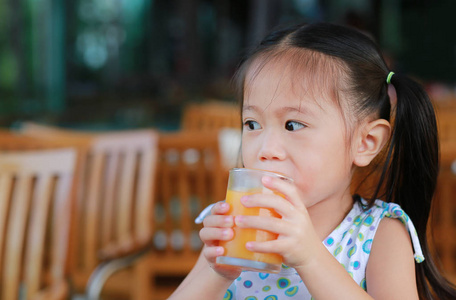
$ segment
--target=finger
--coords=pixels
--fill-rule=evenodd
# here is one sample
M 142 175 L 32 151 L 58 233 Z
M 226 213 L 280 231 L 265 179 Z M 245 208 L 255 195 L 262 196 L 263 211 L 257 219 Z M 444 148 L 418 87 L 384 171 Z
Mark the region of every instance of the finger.
M 278 178 L 274 178 L 269 176 L 265 176 L 262 178 L 262 182 L 265 187 L 284 195 L 286 200 L 288 200 L 292 205 L 298 209 L 305 209 L 304 204 L 300 197 L 297 187 L 292 182 Z
M 212 207 L 211 212 L 212 215 L 217 215 L 226 214 L 228 213 L 230 208 L 229 204 L 223 201 L 219 201 L 221 202 L 218 202 Z
M 206 258 L 206 259 L 210 261 L 214 261 L 217 256 L 219 256 L 223 255 L 224 251 L 224 248 L 220 246 L 205 246 L 203 250 L 203 254 Z
M 212 242 L 219 241 L 226 241 L 230 240 L 234 237 L 234 233 L 233 229 L 229 228 L 219 228 L 209 227 L 205 227 L 200 230 L 199 234 L 201 239 L 204 243 L 210 245 L 214 243 Z
M 281 254 L 282 250 L 283 244 L 280 240 L 272 240 L 270 241 L 259 242 L 251 241 L 247 242 L 245 246 L 247 250 L 254 252 L 261 253 L 276 253 Z
M 241 199 L 241 203 L 246 207 L 256 207 L 267 208 L 275 210 L 277 213 L 283 217 L 292 215 L 292 214 L 296 209 L 291 203 L 291 202 L 287 200 L 280 196 L 273 194 L 254 194 L 250 195 L 244 196 Z
M 277 234 L 282 235 L 286 234 L 290 232 L 290 223 L 279 218 L 272 217 L 256 216 L 249 216 L 241 215 L 235 217 L 235 222 L 238 227 L 269 231 L 269 232 Z
M 209 215 L 204 219 L 203 223 L 204 227 L 233 227 L 234 223 L 233 216 L 229 215 Z

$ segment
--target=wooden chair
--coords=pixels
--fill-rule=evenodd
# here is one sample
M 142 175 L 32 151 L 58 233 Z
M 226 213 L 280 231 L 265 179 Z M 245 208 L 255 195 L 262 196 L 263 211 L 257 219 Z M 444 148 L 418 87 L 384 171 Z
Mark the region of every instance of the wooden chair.
M 57 149 L 59 150 L 13 151 L 0 153 L 0 271 L 0 299 L 8 300 L 13 299 L 67 299 L 69 292 L 67 280 L 68 271 L 67 264 L 69 245 L 69 235 L 71 211 L 71 193 L 76 155 L 75 151 L 71 149 Z
M 174 134 L 165 134 L 160 137 L 159 148 L 160 153 L 158 169 L 154 225 L 154 250 L 149 257 L 148 263 L 142 266 L 148 270 L 142 273 L 152 279 L 150 294 L 146 294 L 144 299 L 150 299 L 151 295 L 158 299 L 169 295 L 170 290 L 160 291 L 160 286 L 156 280 L 161 276 L 173 276 L 186 275 L 191 269 L 197 260 L 202 245 L 198 235 L 201 225 L 195 225 L 194 220 L 201 210 L 211 203 L 225 199 L 228 172 L 222 165 L 220 155 L 217 131 L 203 135 L 193 132 L 182 132 Z
M 6 129 L 0 129 L 0 151 L 2 152 L 9 151 L 28 150 L 49 149 L 62 148 L 66 147 L 61 143 L 57 142 L 51 142 L 36 138 L 32 137 L 24 136 L 16 132 Z
M 227 102 L 212 100 L 198 104 L 189 104 L 184 110 L 181 124 L 182 130 L 193 130 L 202 132 L 221 129 L 222 128 L 232 128 L 241 129 L 241 124 L 240 109 L 239 105 Z
M 87 144 L 87 151 L 82 159 L 81 174 L 75 223 L 75 231 L 73 235 L 75 242 L 75 250 L 72 257 L 71 278 L 75 290 L 80 293 L 84 293 L 90 277 L 96 269 L 107 261 L 132 255 L 146 248 L 152 237 L 151 221 L 153 212 L 152 205 L 157 147 L 157 134 L 152 130 L 140 130 L 120 132 L 88 133 L 71 131 L 34 124 L 25 124 L 21 130 L 24 134 L 54 141 L 56 140 L 70 144 Z M 136 281 L 134 274 L 130 272 L 125 276 L 111 278 L 103 291 L 107 295 L 120 294 L 129 295 Z
M 456 284 L 456 242 L 452 237 L 456 236 L 456 107 L 450 107 L 438 108 L 436 113 L 437 117 L 439 133 L 441 157 L 441 165 L 436 194 L 433 209 L 433 219 L 431 223 L 433 226 L 430 233 L 433 241 L 434 250 L 440 259 L 442 268 L 445 274 Z
M 146 252 L 137 265 L 138 281 L 133 299 L 166 299 L 172 292 L 183 276 L 187 274 L 196 262 L 202 246 L 198 233 L 201 226 L 194 223 L 196 217 L 203 208 L 210 204 L 224 199 L 226 190 L 227 170 L 222 167 L 218 145 L 218 135 L 216 131 L 202 135 L 192 131 L 184 131 L 176 133 L 161 134 L 159 140 L 159 152 L 155 195 L 153 225 L 154 231 L 153 248 L 151 252 Z M 126 266 L 120 259 L 108 262 L 114 269 Z M 96 299 L 95 293 L 88 299 Z M 110 273 L 109 266 L 106 266 L 107 273 Z M 167 280 L 175 284 L 169 285 Z

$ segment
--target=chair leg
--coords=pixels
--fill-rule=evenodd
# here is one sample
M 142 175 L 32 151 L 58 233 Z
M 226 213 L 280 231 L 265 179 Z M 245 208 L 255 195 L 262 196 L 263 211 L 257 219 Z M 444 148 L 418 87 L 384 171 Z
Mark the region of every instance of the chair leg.
M 133 290 L 132 294 L 133 294 L 132 300 L 141 300 L 145 299 L 156 300 L 152 297 L 155 295 L 155 285 L 153 278 L 151 270 L 151 266 L 152 260 L 151 255 L 147 255 L 145 258 L 137 262 L 133 269 L 135 280 Z
M 87 300 L 100 300 L 100 295 L 104 285 L 111 275 L 123 269 L 133 265 L 134 267 L 142 264 L 138 264 L 138 261 L 141 262 L 143 257 L 147 257 L 147 253 L 150 249 L 148 247 L 137 253 L 127 256 L 121 258 L 117 258 L 109 261 L 98 266 L 95 270 L 91 275 L 87 284 L 86 290 Z M 133 277 L 133 281 L 136 286 L 136 279 L 137 278 Z M 149 298 L 139 298 L 142 299 L 151 299 Z

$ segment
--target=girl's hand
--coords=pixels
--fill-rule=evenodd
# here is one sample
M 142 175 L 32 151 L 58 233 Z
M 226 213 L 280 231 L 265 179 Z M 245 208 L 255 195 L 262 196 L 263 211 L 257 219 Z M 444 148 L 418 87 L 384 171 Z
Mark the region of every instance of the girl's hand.
M 211 210 L 211 214 L 204 219 L 203 223 L 204 227 L 200 231 L 200 237 L 205 245 L 203 253 L 211 268 L 220 275 L 228 279 L 234 280 L 240 275 L 241 271 L 239 268 L 215 264 L 216 257 L 223 255 L 225 249 L 217 244 L 220 240 L 225 241 L 231 240 L 234 235 L 233 227 L 234 225 L 234 221 L 233 216 L 225 215 L 229 210 L 229 204 L 223 202 L 219 202 L 213 206 Z
M 285 198 L 275 194 L 255 194 L 241 198 L 242 204 L 247 207 L 262 207 L 274 209 L 282 218 L 251 216 L 236 216 L 235 221 L 237 226 L 245 228 L 251 228 L 264 230 L 275 233 L 279 235 L 277 240 L 265 242 L 247 242 L 246 247 L 249 251 L 264 253 L 276 253 L 282 256 L 286 265 L 294 268 L 306 266 L 320 249 L 321 243 L 315 231 L 310 219 L 306 208 L 300 196 L 298 189 L 293 183 L 270 177 L 263 177 L 262 181 L 264 186 L 276 192 L 285 196 Z

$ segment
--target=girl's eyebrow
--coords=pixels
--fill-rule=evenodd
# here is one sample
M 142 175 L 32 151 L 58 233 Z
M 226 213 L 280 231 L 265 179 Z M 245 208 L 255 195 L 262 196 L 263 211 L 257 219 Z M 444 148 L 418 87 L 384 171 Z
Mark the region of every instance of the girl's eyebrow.
M 303 109 L 303 107 L 285 106 L 286 107 L 281 107 L 276 113 L 276 114 L 281 115 L 283 115 L 287 113 L 296 113 L 303 114 L 312 115 L 314 114 L 311 110 L 307 109 Z M 247 105 L 243 107 L 242 111 L 245 112 L 247 111 L 260 112 L 261 110 L 258 106 L 252 105 Z
M 252 111 L 256 112 L 260 110 L 259 109 L 257 106 L 247 105 L 245 106 L 243 106 L 242 110 L 243 112 L 248 111 Z

